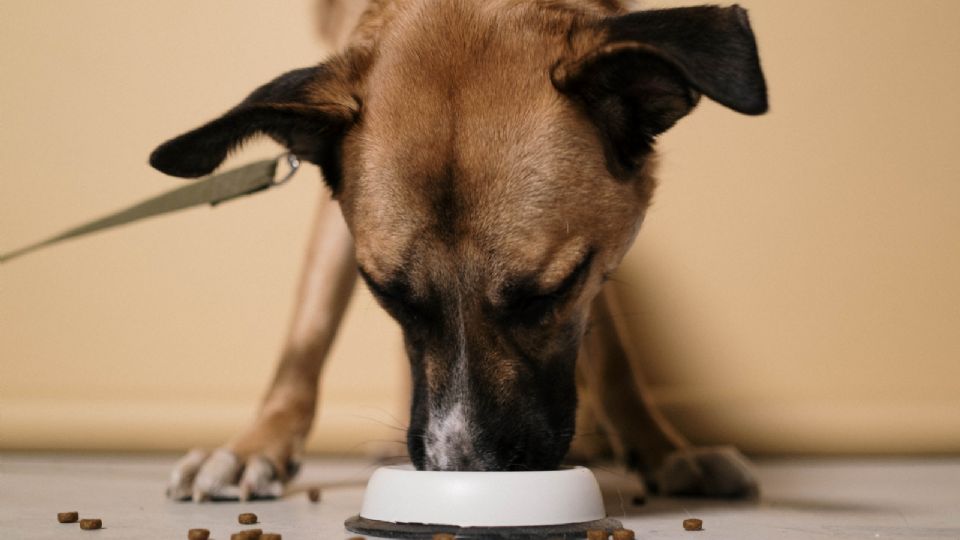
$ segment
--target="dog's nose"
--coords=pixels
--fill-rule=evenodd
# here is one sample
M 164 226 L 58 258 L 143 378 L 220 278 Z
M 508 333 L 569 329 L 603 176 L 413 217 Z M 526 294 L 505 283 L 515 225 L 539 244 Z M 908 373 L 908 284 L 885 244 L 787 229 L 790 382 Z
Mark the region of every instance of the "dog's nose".
M 474 456 L 463 454 L 451 456 L 443 456 L 438 459 L 433 457 L 428 454 L 426 466 L 426 470 L 441 471 L 483 471 L 494 470 L 485 463 Z

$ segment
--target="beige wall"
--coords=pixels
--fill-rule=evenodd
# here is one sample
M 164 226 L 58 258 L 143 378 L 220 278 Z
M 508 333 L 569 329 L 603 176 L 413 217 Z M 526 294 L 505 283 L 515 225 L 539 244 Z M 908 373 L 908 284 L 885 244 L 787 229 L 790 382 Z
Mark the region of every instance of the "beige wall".
M 773 111 L 762 119 L 743 118 L 708 102 L 663 140 L 662 184 L 653 209 L 620 277 L 634 302 L 630 313 L 658 396 L 672 418 L 701 442 L 732 441 L 756 452 L 960 452 L 960 160 L 960 104 L 957 99 L 960 3 L 949 1 L 743 1 L 754 20 L 770 85 Z M 284 189 L 221 207 L 194 210 L 64 245 L 0 267 L 0 447 L 171 449 L 220 442 L 245 424 L 258 402 L 282 342 L 313 204 L 323 192 L 312 169 Z M 260 83 L 289 68 L 310 64 L 320 57 L 305 0 L 275 6 L 249 0 L 105 1 L 5 0 L 0 12 L 0 251 L 177 185 L 144 165 L 149 150 L 161 140 L 222 111 Z M 310 446 L 317 450 L 401 452 L 395 417 L 403 417 L 405 365 L 398 355 L 398 333 L 363 291 L 359 293 L 323 383 L 323 411 Z M 232 160 L 234 164 L 277 153 L 276 146 L 253 144 Z

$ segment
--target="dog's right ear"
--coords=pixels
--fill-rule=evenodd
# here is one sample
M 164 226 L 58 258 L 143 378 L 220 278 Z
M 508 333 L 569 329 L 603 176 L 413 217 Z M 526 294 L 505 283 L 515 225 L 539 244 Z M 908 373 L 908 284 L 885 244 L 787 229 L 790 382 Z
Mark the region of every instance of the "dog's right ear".
M 579 30 L 579 36 L 585 43 L 579 52 L 560 61 L 553 69 L 551 78 L 557 89 L 580 103 L 605 137 L 609 160 L 617 169 L 629 171 L 650 148 L 656 136 L 666 131 L 695 107 L 702 94 L 735 111 L 751 115 L 763 114 L 768 109 L 766 84 L 759 60 L 756 42 L 746 11 L 740 7 L 697 6 L 693 7 L 641 11 L 608 18 Z
M 262 133 L 270 136 L 300 158 L 320 166 L 328 183 L 335 191 L 339 180 L 339 143 L 347 129 L 357 121 L 361 106 L 350 89 L 350 84 L 340 63 L 331 63 L 289 72 L 258 88 L 241 103 L 217 119 L 162 144 L 150 156 L 150 165 L 169 175 L 187 178 L 204 176 L 214 171 L 224 160 L 229 152 L 251 137 Z

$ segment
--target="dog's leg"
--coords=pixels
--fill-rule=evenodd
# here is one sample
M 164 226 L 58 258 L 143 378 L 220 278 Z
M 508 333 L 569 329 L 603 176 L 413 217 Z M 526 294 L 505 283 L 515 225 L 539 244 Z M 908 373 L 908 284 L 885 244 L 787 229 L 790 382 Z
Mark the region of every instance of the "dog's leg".
M 605 431 L 594 407 L 592 398 L 588 394 L 589 390 L 579 360 L 576 371 L 576 382 L 579 399 L 576 415 L 576 431 L 566 458 L 567 463 L 586 464 L 614 458 L 614 451 L 611 445 L 610 438 Z
M 640 359 L 629 338 L 628 330 L 619 299 L 609 283 L 594 302 L 590 332 L 585 338 L 579 368 L 588 390 L 584 396 L 610 440 L 615 454 L 641 473 L 650 490 L 667 495 L 694 495 L 724 497 L 755 497 L 758 491 L 755 477 L 747 460 L 733 447 L 707 448 L 694 448 L 667 420 L 651 401 L 640 370 Z
M 296 473 L 302 448 L 315 414 L 319 376 L 357 279 L 353 243 L 337 203 L 324 192 L 319 207 L 301 279 L 291 326 L 276 374 L 257 417 L 251 425 L 214 453 L 195 450 L 178 463 L 171 477 L 168 495 L 174 499 L 240 498 L 279 496 L 283 483 Z

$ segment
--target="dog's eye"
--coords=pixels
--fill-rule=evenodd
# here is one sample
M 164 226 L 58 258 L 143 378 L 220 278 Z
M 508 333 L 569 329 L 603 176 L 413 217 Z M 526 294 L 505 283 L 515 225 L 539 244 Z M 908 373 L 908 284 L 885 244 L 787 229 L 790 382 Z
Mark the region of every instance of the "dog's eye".
M 570 297 L 575 290 L 582 284 L 589 272 L 590 264 L 593 258 L 593 251 L 590 251 L 584 258 L 562 282 L 549 292 L 543 293 L 535 292 L 531 286 L 519 286 L 512 288 L 509 294 L 510 299 L 506 305 L 506 310 L 510 318 L 531 322 L 542 322 L 547 315 Z
M 553 310 L 566 295 L 553 292 L 548 294 L 533 295 L 517 300 L 511 308 L 512 314 L 517 317 L 532 322 L 540 321 Z
M 383 285 L 374 280 L 363 268 L 358 268 L 359 273 L 374 296 L 383 307 L 396 318 L 402 322 L 424 318 L 423 311 L 410 300 L 407 287 L 399 283 L 393 283 L 389 285 Z

